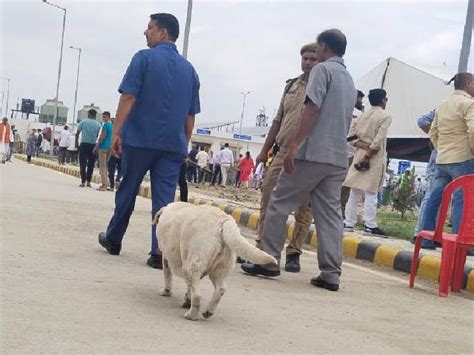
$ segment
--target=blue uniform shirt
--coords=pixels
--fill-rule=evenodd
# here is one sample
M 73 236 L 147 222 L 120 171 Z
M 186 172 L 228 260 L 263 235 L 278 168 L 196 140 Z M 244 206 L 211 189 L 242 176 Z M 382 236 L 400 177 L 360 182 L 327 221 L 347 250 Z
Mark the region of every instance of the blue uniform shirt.
M 152 48 L 139 51 L 134 56 L 119 87 L 119 92 L 134 96 L 136 100 L 122 128 L 122 144 L 130 146 L 153 149 L 187 155 L 187 141 L 185 129 L 185 125 L 188 115 L 198 114 L 200 110 L 199 91 L 200 85 L 198 76 L 193 67 L 187 60 L 178 53 L 175 44 L 168 42 L 158 44 Z

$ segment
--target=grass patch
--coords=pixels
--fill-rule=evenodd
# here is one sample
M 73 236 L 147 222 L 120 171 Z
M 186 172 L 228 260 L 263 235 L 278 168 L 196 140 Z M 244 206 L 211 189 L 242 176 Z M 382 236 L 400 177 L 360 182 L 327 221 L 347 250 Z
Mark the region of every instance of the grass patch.
M 393 237 L 406 240 L 412 240 L 417 222 L 418 216 L 412 213 L 406 213 L 405 220 L 401 220 L 400 213 L 396 212 L 391 212 L 385 211 L 383 212 L 379 210 L 377 214 L 378 224 L 379 228 L 383 230 L 387 235 Z M 358 225 L 355 229 L 362 229 L 363 231 L 363 226 Z

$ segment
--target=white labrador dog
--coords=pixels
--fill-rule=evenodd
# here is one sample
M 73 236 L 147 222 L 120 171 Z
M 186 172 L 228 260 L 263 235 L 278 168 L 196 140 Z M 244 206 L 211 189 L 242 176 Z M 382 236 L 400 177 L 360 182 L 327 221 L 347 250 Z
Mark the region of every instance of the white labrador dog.
M 208 275 L 214 287 L 214 292 L 202 315 L 207 318 L 212 316 L 225 290 L 225 282 L 228 275 L 235 263 L 236 255 L 257 264 L 277 264 L 275 258 L 260 250 L 251 244 L 241 235 L 237 224 L 233 218 L 217 208 L 207 205 L 196 206 L 188 203 L 176 202 L 164 207 L 156 214 L 153 223 L 157 225 L 157 231 L 160 249 L 163 255 L 163 266 L 165 286 L 162 296 L 171 296 L 172 290 L 172 274 L 183 277 L 187 286 L 187 290 L 183 307 L 190 308 L 184 317 L 189 320 L 198 320 L 201 302 L 200 287 L 200 279 Z

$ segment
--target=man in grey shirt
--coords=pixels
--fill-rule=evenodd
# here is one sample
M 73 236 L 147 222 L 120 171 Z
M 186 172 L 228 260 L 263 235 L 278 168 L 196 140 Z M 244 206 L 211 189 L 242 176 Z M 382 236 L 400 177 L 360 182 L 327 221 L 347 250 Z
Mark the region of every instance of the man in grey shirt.
M 341 213 L 340 197 L 341 187 L 347 173 L 347 136 L 350 126 L 356 93 L 353 81 L 344 64 L 342 57 L 345 53 L 347 43 L 345 35 L 338 29 L 330 29 L 318 35 L 316 55 L 320 63 L 313 67 L 306 90 L 305 108 L 298 131 L 285 158 L 284 169 L 278 179 L 277 186 L 273 192 L 267 210 L 261 240 L 261 249 L 280 260 L 284 245 L 286 224 L 290 212 L 294 210 L 309 196 L 315 217 L 315 224 L 318 234 L 318 263 L 322 274 L 310 280 L 312 285 L 334 291 L 338 290 L 341 271 L 342 256 L 343 221 Z M 280 275 L 279 266 L 245 263 L 241 267 L 247 274 L 274 277 Z

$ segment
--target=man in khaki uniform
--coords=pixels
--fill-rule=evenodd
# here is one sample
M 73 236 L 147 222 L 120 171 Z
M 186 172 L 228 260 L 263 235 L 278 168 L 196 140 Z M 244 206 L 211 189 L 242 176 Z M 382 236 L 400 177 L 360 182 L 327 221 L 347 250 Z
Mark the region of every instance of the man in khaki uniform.
M 301 66 L 303 73 L 298 77 L 287 81 L 277 114 L 273 121 L 272 125 L 263 147 L 256 159 L 256 165 L 267 160 L 267 155 L 272 146 L 276 143 L 277 152 L 265 174 L 261 190 L 261 194 L 260 217 L 258 227 L 258 233 L 257 246 L 260 246 L 260 239 L 267 208 L 271 194 L 277 183 L 278 176 L 283 168 L 283 162 L 289 146 L 298 128 L 304 107 L 305 94 L 308 78 L 312 68 L 317 62 L 315 51 L 316 47 L 316 43 L 312 43 L 302 47 L 300 51 L 301 57 Z M 300 267 L 299 258 L 302 251 L 302 246 L 307 235 L 313 218 L 311 210 L 308 195 L 308 198 L 297 210 L 295 214 L 295 226 L 291 240 L 286 251 L 286 259 L 285 270 L 289 272 L 300 272 Z
M 356 135 L 357 139 L 351 143 L 356 149 L 353 161 L 343 186 L 351 188 L 350 195 L 345 210 L 346 213 L 344 223 L 346 230 L 352 231 L 357 221 L 357 205 L 364 195 L 364 229 L 366 233 L 381 235 L 386 234 L 377 227 L 377 195 L 381 187 L 385 177 L 386 165 L 386 145 L 387 135 L 391 122 L 391 115 L 385 111 L 387 100 L 385 89 L 372 89 L 369 94 L 369 100 L 372 107 L 358 118 L 352 126 L 348 136 Z M 364 168 L 360 163 L 369 163 Z

